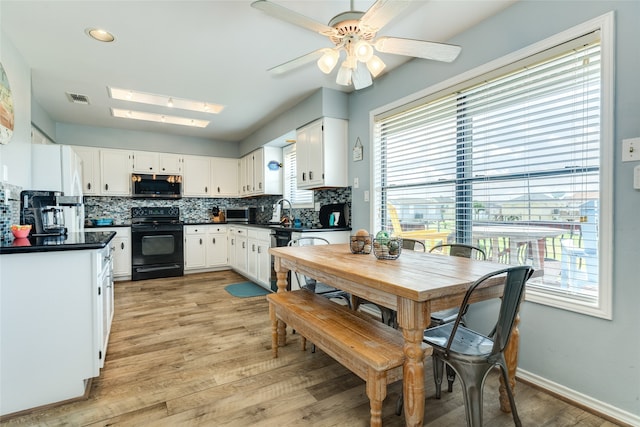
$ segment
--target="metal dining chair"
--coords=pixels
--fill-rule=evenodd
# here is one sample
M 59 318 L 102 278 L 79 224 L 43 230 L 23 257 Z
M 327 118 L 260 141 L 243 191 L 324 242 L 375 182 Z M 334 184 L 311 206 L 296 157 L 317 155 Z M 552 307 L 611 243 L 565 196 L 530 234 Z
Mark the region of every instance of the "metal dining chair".
M 344 301 L 349 308 L 351 308 L 351 303 L 350 294 L 341 290 L 335 288 L 323 283 L 318 282 L 314 279 L 295 272 L 295 276 L 300 288 L 313 292 L 329 299 L 340 299 Z M 322 244 L 330 244 L 328 240 L 321 237 L 303 237 L 289 241 L 288 246 L 302 246 Z
M 482 427 L 482 396 L 484 381 L 489 371 L 496 365 L 500 366 L 515 425 L 521 426 L 508 376 L 508 369 L 504 355 L 524 293 L 525 285 L 535 270 L 529 266 L 514 266 L 487 274 L 474 282 L 467 291 L 459 309 L 456 321 L 424 330 L 423 340 L 433 347 L 433 372 L 436 385 L 436 399 L 441 397 L 441 382 L 443 367 L 445 362 L 457 372 L 462 384 L 465 406 L 467 426 L 474 427 Z M 474 291 L 488 280 L 506 274 L 505 284 L 496 324 L 490 334 L 486 336 L 464 326 L 462 320 Z

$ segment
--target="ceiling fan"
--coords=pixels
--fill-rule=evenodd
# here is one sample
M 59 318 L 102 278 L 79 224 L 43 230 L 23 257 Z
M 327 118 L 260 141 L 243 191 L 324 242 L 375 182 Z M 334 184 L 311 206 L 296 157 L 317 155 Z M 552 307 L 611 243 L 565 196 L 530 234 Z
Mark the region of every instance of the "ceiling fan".
M 379 52 L 422 58 L 439 61 L 452 62 L 460 54 L 461 46 L 419 40 L 391 37 L 376 37 L 377 32 L 410 4 L 412 0 L 378 0 L 365 12 L 355 11 L 353 5 L 354 0 L 350 0 L 351 10 L 338 14 L 326 25 L 279 5 L 266 0 L 256 0 L 251 6 L 279 19 L 326 36 L 334 44 L 334 48 L 321 48 L 270 69 L 271 73 L 280 74 L 286 72 L 315 60 L 320 70 L 327 74 L 331 73 L 339 61 L 341 51 L 345 52 L 346 56 L 339 69 L 336 80 L 338 84 L 347 86 L 353 84 L 356 90 L 370 86 L 373 78 L 377 77 L 385 67 L 384 62 L 374 54 L 374 49 Z

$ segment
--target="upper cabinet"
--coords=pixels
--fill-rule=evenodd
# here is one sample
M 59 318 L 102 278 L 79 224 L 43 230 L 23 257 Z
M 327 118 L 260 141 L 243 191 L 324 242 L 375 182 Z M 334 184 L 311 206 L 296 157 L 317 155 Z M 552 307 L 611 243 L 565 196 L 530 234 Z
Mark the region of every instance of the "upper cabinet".
M 302 189 L 310 189 L 328 187 L 348 187 L 347 155 L 348 139 L 348 129 L 346 120 L 330 118 L 325 118 L 317 120 L 297 130 L 296 143 L 296 150 L 297 188 Z
M 183 196 L 190 197 L 209 197 L 212 195 L 211 190 L 211 181 L 210 158 L 201 156 L 184 156 L 183 189 Z
M 132 153 L 133 165 L 133 172 L 140 173 L 174 174 L 180 174 L 182 171 L 182 156 L 177 154 L 163 153 L 140 151 L 136 151 Z
M 112 196 L 129 196 L 131 192 L 130 187 L 131 181 L 132 161 L 133 153 L 127 150 L 105 149 L 100 149 L 100 156 L 101 184 L 101 194 Z
M 262 147 L 244 156 L 239 163 L 239 192 L 241 196 L 272 195 L 281 195 L 283 183 L 282 164 L 282 149 L 278 147 Z
M 96 147 L 73 146 L 73 149 L 81 159 L 82 169 L 83 195 L 100 195 L 100 149 Z
M 219 158 L 215 157 L 210 160 L 211 175 L 212 179 L 211 184 L 211 197 L 238 197 L 238 159 L 232 158 Z

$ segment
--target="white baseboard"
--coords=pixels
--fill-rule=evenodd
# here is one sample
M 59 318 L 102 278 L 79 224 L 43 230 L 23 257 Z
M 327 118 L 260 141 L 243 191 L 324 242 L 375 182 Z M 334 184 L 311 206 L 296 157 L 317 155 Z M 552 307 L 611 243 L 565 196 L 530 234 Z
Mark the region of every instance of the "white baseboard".
M 582 405 L 627 425 L 632 426 L 640 426 L 640 416 L 636 415 L 593 398 L 539 376 L 518 368 L 516 376 L 543 389 L 563 397 L 572 402 Z

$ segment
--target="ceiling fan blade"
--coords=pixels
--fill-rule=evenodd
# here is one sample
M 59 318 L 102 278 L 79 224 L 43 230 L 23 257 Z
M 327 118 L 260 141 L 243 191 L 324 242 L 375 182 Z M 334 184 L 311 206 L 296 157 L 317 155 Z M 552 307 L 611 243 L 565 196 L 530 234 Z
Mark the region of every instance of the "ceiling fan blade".
M 278 19 L 327 36 L 337 34 L 337 30 L 324 24 L 318 22 L 301 14 L 279 5 L 265 0 L 258 0 L 251 3 L 251 6 L 264 12 Z
M 306 54 L 294 59 L 269 69 L 268 72 L 275 74 L 282 74 L 313 61 L 317 61 L 324 53 L 324 49 L 319 49 L 312 52 Z
M 381 37 L 376 40 L 375 45 L 376 50 L 381 52 L 415 57 L 446 62 L 451 62 L 457 58 L 461 50 L 461 46 L 410 39 L 390 37 Z
M 367 11 L 360 20 L 360 26 L 363 27 L 372 32 L 376 32 L 384 26 L 404 10 L 411 2 L 411 0 L 377 0 Z

